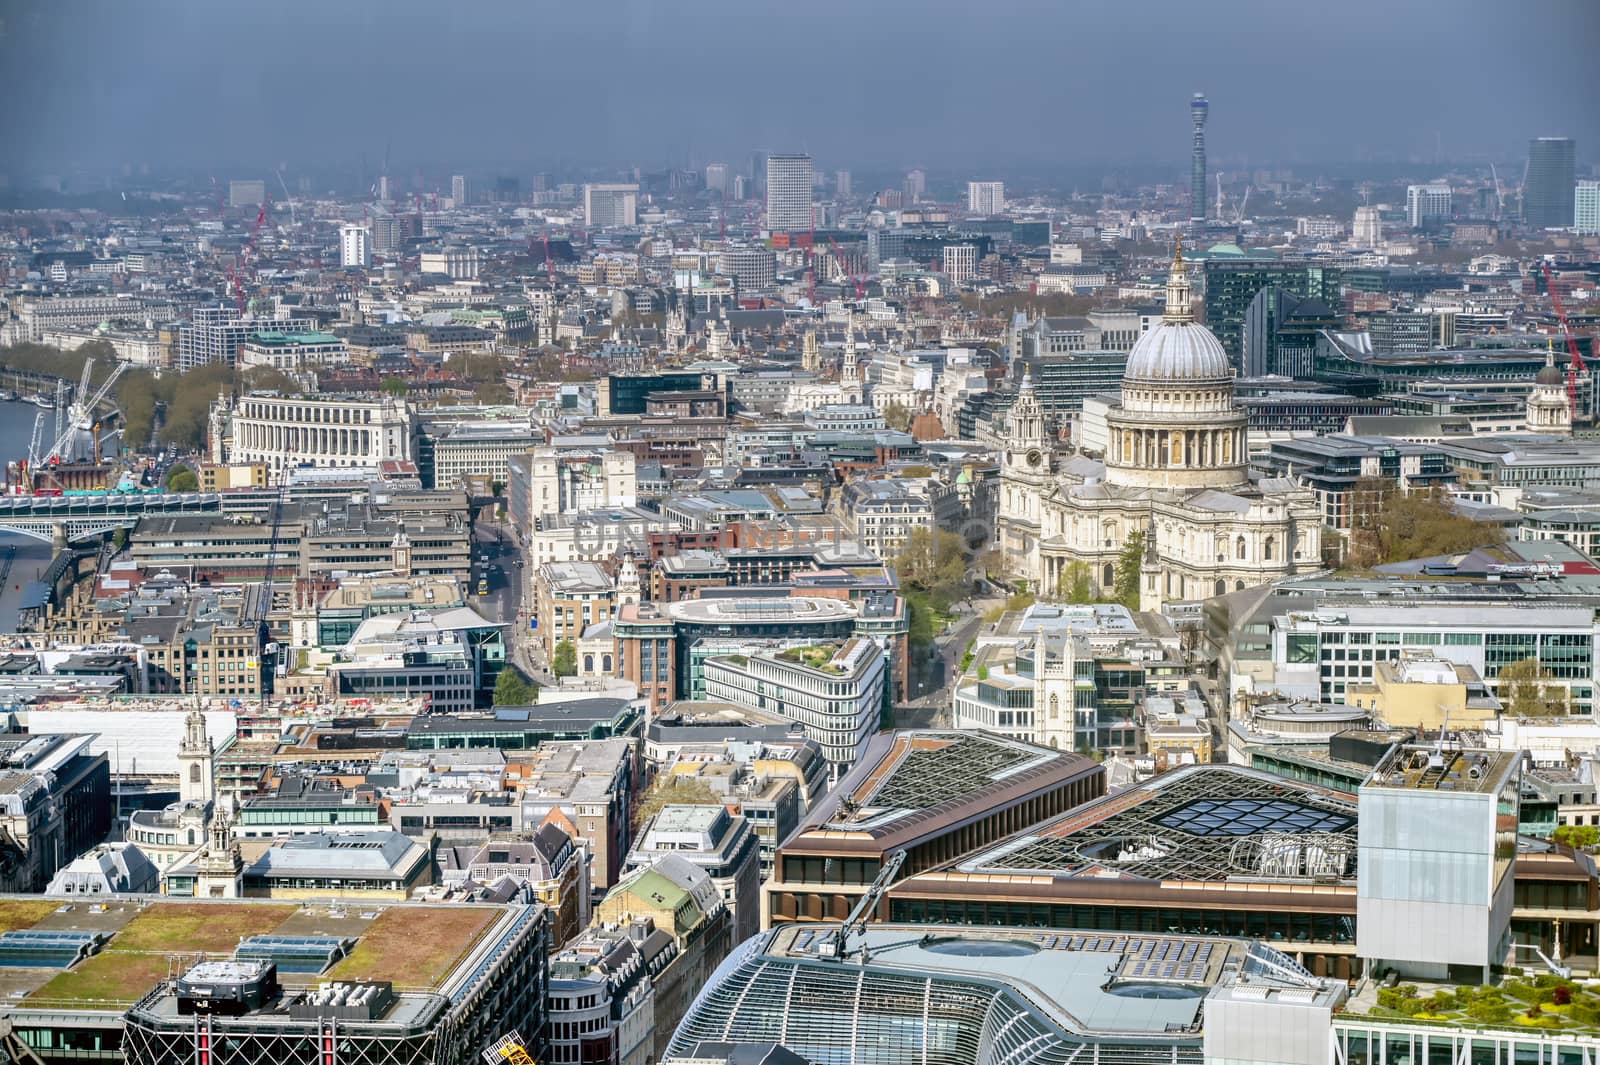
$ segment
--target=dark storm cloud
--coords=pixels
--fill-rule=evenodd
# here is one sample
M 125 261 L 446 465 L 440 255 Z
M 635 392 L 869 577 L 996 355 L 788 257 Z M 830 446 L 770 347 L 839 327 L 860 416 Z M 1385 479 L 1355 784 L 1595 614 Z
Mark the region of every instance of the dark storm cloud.
M 1235 162 L 1520 157 L 1530 135 L 1575 135 L 1586 160 L 1600 147 L 1599 74 L 1590 52 L 1600 40 L 1600 5 L 1591 0 L 1419 0 L 1080 2 L 822 0 L 777 3 L 706 0 L 541 3 L 524 0 L 289 0 L 256 4 L 226 0 L 5 0 L 0 3 L 0 170 L 21 171 L 130 163 L 191 167 L 353 165 L 366 158 L 374 168 L 392 136 L 396 172 L 420 165 L 661 165 L 722 159 L 741 167 L 755 148 L 809 149 L 823 166 L 1182 163 L 1187 147 L 1186 97 L 1198 89 L 1212 99 L 1212 158 Z

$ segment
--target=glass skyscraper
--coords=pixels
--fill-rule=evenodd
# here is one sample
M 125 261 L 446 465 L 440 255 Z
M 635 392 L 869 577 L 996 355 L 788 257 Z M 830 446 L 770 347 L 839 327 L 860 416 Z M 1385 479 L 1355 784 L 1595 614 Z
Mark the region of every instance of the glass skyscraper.
M 1534 228 L 1571 227 L 1574 223 L 1575 191 L 1575 140 L 1556 136 L 1531 139 L 1524 185 L 1523 218 L 1527 225 Z

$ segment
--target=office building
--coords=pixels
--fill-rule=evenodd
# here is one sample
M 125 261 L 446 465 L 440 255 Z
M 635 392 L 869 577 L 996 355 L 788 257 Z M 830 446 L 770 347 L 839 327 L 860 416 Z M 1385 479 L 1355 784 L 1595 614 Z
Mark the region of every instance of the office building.
M 774 283 L 776 276 L 776 259 L 773 251 L 763 244 L 732 244 L 722 249 L 718 255 L 716 272 L 733 279 L 740 294 L 769 289 Z
M 1005 205 L 1003 181 L 970 181 L 967 185 L 967 209 L 969 213 L 987 216 L 997 215 L 1003 212 Z
M 342 397 L 323 395 L 307 398 L 290 398 L 266 394 L 219 398 L 212 406 L 211 439 L 215 460 L 241 464 L 262 463 L 271 469 L 274 483 L 284 471 L 306 464 L 327 467 L 372 467 L 389 461 L 410 462 L 414 456 L 415 412 L 400 398 Z
M 111 761 L 105 753 L 91 753 L 95 735 L 0 733 L 0 891 L 31 893 L 42 892 L 55 875 L 75 857 L 104 840 L 111 826 Z
M 467 205 L 469 196 L 468 181 L 465 175 L 457 174 L 451 177 L 451 198 L 454 206 L 458 208 Z
M 840 198 L 849 198 L 852 194 L 852 176 L 850 171 L 841 169 L 835 172 L 835 194 Z
M 34 951 L 25 969 L 6 968 L 29 978 L 13 985 L 8 1006 L 7 1050 L 12 1059 L 58 1061 L 92 1059 L 156 1065 L 202 1060 L 213 1047 L 228 1047 L 226 1060 L 238 1062 L 294 1062 L 326 1060 L 316 1048 L 337 1045 L 337 1060 L 386 1065 L 470 1065 L 511 1027 L 519 1030 L 538 1060 L 548 1060 L 545 1015 L 549 920 L 543 906 L 382 904 L 334 908 L 257 900 L 110 899 L 97 898 L 93 921 L 85 924 L 91 908 L 80 904 L 67 927 L 51 917 L 60 900 L 11 918 L 16 930 L 53 938 L 49 952 Z
M 880 873 L 886 860 L 897 850 L 907 852 L 899 875 L 907 878 L 978 848 L 997 844 L 1020 826 L 1036 823 L 1104 795 L 1105 770 L 1089 758 L 980 731 L 902 730 L 875 734 L 849 774 L 808 812 L 799 829 L 778 847 L 773 877 L 763 885 L 765 924 L 843 919 Z
M 1342 983 L 1317 978 L 1276 949 L 1248 939 L 1151 933 L 1111 937 L 1086 926 L 1059 925 L 1047 930 L 874 923 L 852 930 L 842 942 L 827 925 L 797 924 L 769 931 L 740 951 L 735 961 L 722 968 L 679 1025 L 663 1060 L 670 1065 L 730 1065 L 740 1062 L 888 1065 L 918 1061 L 951 1065 L 1160 1062 L 1187 1065 L 1208 1062 L 1328 1065 L 1334 1042 L 1334 1016 L 1349 992 Z
M 1540 137 L 1530 141 L 1523 195 L 1523 220 L 1531 229 L 1564 228 L 1573 226 L 1576 182 L 1575 161 L 1575 140 L 1563 137 Z
M 1441 743 L 1437 746 L 1395 746 L 1360 789 L 1357 917 L 1359 954 L 1370 969 L 1394 968 L 1406 976 L 1488 983 L 1492 967 L 1504 964 L 1510 943 L 1522 755 L 1514 752 L 1465 750 Z
M 1203 266 L 1205 324 L 1218 339 L 1234 366 L 1242 366 L 1243 327 L 1250 303 L 1263 288 L 1272 284 L 1297 297 L 1316 297 L 1330 308 L 1343 307 L 1343 275 L 1340 268 L 1303 261 L 1284 260 L 1248 255 L 1244 257 L 1208 257 Z
M 1581 236 L 1593 236 L 1600 235 L 1600 181 L 1586 180 L 1577 182 L 1574 194 L 1574 232 Z
M 628 871 L 650 868 L 671 854 L 705 871 L 731 913 L 734 943 L 744 942 L 760 929 L 760 842 L 747 818 L 730 814 L 723 805 L 667 804 L 643 828 L 626 860 Z
M 804 154 L 772 154 L 765 159 L 766 201 L 766 229 L 774 233 L 791 233 L 808 231 L 813 228 L 814 220 L 812 207 L 813 169 L 812 156 Z
M 262 205 L 267 201 L 266 184 L 264 180 L 234 180 L 229 182 L 228 191 L 229 207 L 245 207 Z
M 1191 178 L 1191 222 L 1204 222 L 1208 216 L 1207 166 L 1205 142 L 1205 127 L 1208 117 L 1209 105 L 1203 94 L 1195 93 L 1190 102 L 1190 111 L 1192 127 Z
M 372 265 L 372 234 L 368 226 L 346 225 L 341 227 L 341 268 L 366 268 Z
M 942 251 L 942 271 L 954 285 L 962 285 L 971 280 L 976 272 L 977 260 L 977 248 L 971 244 L 957 244 L 944 247 Z
M 706 166 L 704 174 L 704 184 L 707 191 L 712 191 L 722 194 L 725 199 L 729 190 L 730 167 L 725 163 L 711 163 Z
M 1408 185 L 1406 196 L 1406 215 L 1409 226 L 1415 230 L 1436 228 L 1451 218 L 1451 189 L 1448 184 L 1434 183 L 1421 185 Z
M 776 714 L 801 724 L 807 737 L 820 745 L 837 778 L 854 763 L 881 722 L 886 704 L 887 672 L 884 651 L 874 640 L 855 636 L 842 642 L 831 641 L 770 651 L 751 648 L 749 654 L 733 654 L 707 658 L 703 665 L 706 698 Z
M 592 228 L 629 227 L 637 225 L 637 209 L 639 186 L 635 184 L 586 184 L 583 188 L 585 225 Z
M 903 181 L 902 190 L 903 199 L 906 205 L 920 203 L 926 194 L 926 172 L 918 167 L 907 172 Z
M 1243 375 L 1247 377 L 1278 375 L 1291 378 L 1308 379 L 1314 375 L 1316 344 L 1322 331 L 1342 326 L 1343 317 L 1321 299 L 1313 296 L 1301 297 L 1288 294 L 1277 285 L 1268 285 L 1256 295 L 1247 308 L 1242 337 Z

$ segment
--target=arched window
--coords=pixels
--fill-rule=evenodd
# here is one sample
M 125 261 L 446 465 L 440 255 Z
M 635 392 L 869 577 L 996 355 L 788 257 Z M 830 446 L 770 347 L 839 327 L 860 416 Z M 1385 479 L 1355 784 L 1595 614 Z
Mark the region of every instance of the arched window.
M 199 763 L 193 763 L 190 769 L 190 783 L 200 783 L 202 779 L 201 774 L 201 767 Z
M 1104 565 L 1103 578 L 1103 587 L 1108 590 L 1114 586 L 1115 582 L 1115 572 L 1113 564 L 1109 563 Z
M 602 654 L 602 666 L 603 672 L 609 675 L 613 670 L 613 658 L 610 653 Z
M 587 654 L 584 656 L 583 669 L 584 673 L 587 674 L 594 672 L 594 658 L 593 654 Z
M 1236 539 L 1236 558 L 1242 560 L 1246 558 L 1246 542 L 1244 537 L 1241 536 Z
M 1263 558 L 1268 561 L 1272 560 L 1274 555 L 1275 540 L 1274 537 L 1269 535 L 1264 541 L 1263 546 Z
M 1236 581 L 1236 591 L 1242 591 L 1245 587 L 1245 583 L 1241 580 Z
M 1220 596 L 1226 593 L 1226 582 L 1219 578 L 1215 583 L 1214 594 Z

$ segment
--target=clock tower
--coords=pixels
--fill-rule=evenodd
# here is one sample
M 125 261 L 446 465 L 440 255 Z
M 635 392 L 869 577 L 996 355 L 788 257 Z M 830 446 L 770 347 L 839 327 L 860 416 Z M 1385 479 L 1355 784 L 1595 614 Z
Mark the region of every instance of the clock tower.
M 1030 372 L 1025 370 L 1018 396 L 1007 417 L 1009 436 L 1006 458 L 1006 465 L 1025 475 L 1043 475 L 1050 472 L 1052 458 L 1050 442 L 1045 430 L 1044 415 L 1038 403 Z
M 1002 463 L 999 519 L 997 525 L 998 540 L 1009 574 L 1020 575 L 1030 572 L 1037 557 L 1041 530 L 1041 500 L 1053 474 L 1054 456 L 1030 373 L 1025 370 L 1016 401 L 1007 415 L 1007 442 Z

